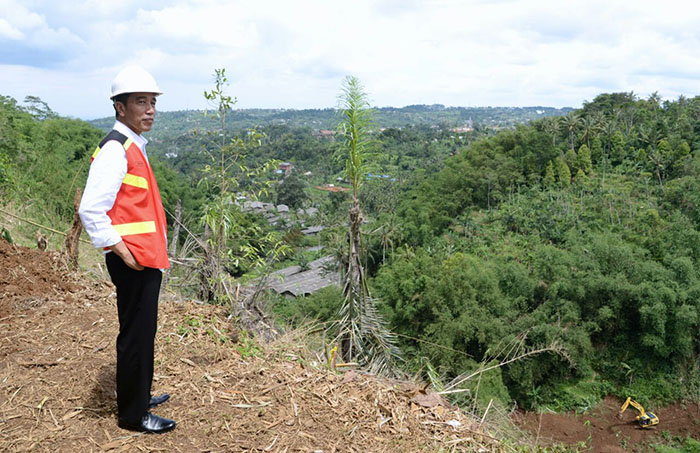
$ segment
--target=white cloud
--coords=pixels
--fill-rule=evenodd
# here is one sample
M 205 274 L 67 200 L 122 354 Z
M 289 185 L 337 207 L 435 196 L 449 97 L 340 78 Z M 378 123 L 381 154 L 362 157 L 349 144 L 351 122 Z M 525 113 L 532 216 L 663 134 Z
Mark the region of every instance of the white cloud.
M 251 49 L 257 44 L 257 32 L 255 23 L 247 20 L 247 12 L 244 5 L 224 4 L 219 6 L 214 5 L 195 8 L 182 5 L 165 9 L 149 11 L 139 10 L 135 19 L 136 23 L 153 38 L 183 40 L 192 41 L 203 46 L 211 45 L 229 49 Z
M 25 35 L 18 29 L 13 26 L 5 19 L 0 18 L 0 38 L 7 38 L 13 40 L 19 40 L 23 39 Z
M 26 66 L 0 64 L 0 94 L 9 95 L 21 102 L 28 95 L 38 96 L 47 103 L 52 109 L 57 110 L 60 114 L 84 118 L 92 118 L 110 115 L 110 102 L 108 98 L 108 89 L 104 86 L 104 79 L 98 75 L 84 74 L 77 75 L 71 72 L 30 67 Z
M 0 0 L 0 8 L 3 12 L 4 17 L 0 18 L 0 34 L 15 40 L 23 40 L 25 46 L 43 49 L 54 49 L 79 44 L 83 41 L 65 27 L 53 27 L 48 24 L 44 15 L 31 11 L 19 2 L 8 0 Z M 2 29 L 9 30 L 9 33 L 2 33 Z
M 632 90 L 644 96 L 656 90 L 664 97 L 695 96 L 700 72 L 700 31 L 700 5 L 672 0 L 661 3 L 648 0 L 632 2 L 594 0 L 565 2 L 550 0 L 511 1 L 447 0 L 357 0 L 351 3 L 327 0 L 274 1 L 185 0 L 166 2 L 151 0 L 108 2 L 97 0 L 69 2 L 0 0 L 0 64 L 5 64 L 0 75 L 0 92 L 20 98 L 36 92 L 36 82 L 50 88 L 60 83 L 60 91 L 49 104 L 60 113 L 86 117 L 96 110 L 73 101 L 84 92 L 101 93 L 91 101 L 99 106 L 114 74 L 125 64 L 137 62 L 153 72 L 166 94 L 158 104 L 164 109 L 203 108 L 202 91 L 210 87 L 213 68 L 227 67 L 231 83 L 231 94 L 238 97 L 240 107 L 333 107 L 344 74 L 358 75 L 376 105 L 404 105 L 418 103 L 442 103 L 448 105 L 530 105 L 577 106 L 603 92 Z

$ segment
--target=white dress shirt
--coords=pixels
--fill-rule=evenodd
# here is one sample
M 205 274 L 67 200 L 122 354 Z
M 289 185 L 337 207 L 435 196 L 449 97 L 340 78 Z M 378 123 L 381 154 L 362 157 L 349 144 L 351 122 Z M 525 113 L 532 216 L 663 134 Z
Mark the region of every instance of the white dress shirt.
M 117 195 L 127 171 L 127 161 L 125 149 L 120 143 L 114 140 L 109 140 L 102 148 L 90 166 L 89 174 L 79 209 L 79 215 L 84 227 L 94 246 L 100 248 L 112 246 L 120 242 L 122 238 L 112 225 L 111 220 L 106 213 L 112 209 Z M 142 136 L 135 133 L 123 123 L 116 121 L 113 128 L 131 139 L 143 153 L 147 161 L 146 150 L 147 140 Z

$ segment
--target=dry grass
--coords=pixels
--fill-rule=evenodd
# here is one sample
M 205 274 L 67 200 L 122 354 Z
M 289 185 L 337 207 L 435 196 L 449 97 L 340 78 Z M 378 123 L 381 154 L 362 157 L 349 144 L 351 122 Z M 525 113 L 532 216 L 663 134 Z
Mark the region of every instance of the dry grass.
M 272 452 L 331 451 L 501 451 L 505 448 L 480 429 L 477 423 L 435 394 L 427 394 L 415 383 L 385 380 L 356 371 L 330 370 L 322 360 L 304 346 L 303 332 L 292 333 L 272 344 L 262 346 L 235 329 L 222 307 L 170 301 L 161 303 L 153 394 L 170 393 L 173 399 L 153 412 L 179 421 L 176 431 L 162 435 L 145 435 L 118 429 L 116 422 L 115 375 L 115 341 L 118 327 L 113 289 L 110 283 L 89 281 L 81 274 L 65 274 L 49 255 L 7 246 L 0 254 L 0 269 L 9 255 L 29 261 L 21 278 L 35 278 L 30 270 L 43 268 L 36 261 L 47 260 L 73 291 L 51 291 L 42 295 L 17 292 L 11 297 L 0 298 L 0 320 L 0 451 L 221 451 L 267 451 Z M 0 297 L 8 285 L 18 286 L 17 282 L 0 284 Z

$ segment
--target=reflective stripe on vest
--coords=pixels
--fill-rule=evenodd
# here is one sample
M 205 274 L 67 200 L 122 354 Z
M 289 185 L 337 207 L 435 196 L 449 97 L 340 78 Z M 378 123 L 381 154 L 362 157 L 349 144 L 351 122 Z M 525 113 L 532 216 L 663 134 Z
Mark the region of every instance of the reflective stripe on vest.
M 133 142 L 132 138 L 127 138 L 125 142 L 123 143 L 123 147 L 125 151 L 130 147 Z M 97 146 L 91 157 L 91 160 L 94 160 L 97 156 L 101 150 L 101 146 Z
M 145 178 L 131 174 L 127 173 L 124 178 L 122 183 L 139 188 L 148 189 L 148 182 Z
M 152 233 L 156 232 L 156 226 L 155 221 L 144 221 L 142 222 L 137 222 L 121 224 L 117 224 L 113 225 L 116 231 L 122 236 L 132 235 L 137 234 Z
M 148 182 L 145 178 L 131 174 L 127 173 L 124 178 L 122 182 L 125 184 L 139 188 L 148 189 Z M 125 151 L 130 147 L 133 142 L 132 138 L 127 138 L 123 145 Z M 101 146 L 98 146 L 95 150 L 90 160 L 94 160 L 101 151 Z

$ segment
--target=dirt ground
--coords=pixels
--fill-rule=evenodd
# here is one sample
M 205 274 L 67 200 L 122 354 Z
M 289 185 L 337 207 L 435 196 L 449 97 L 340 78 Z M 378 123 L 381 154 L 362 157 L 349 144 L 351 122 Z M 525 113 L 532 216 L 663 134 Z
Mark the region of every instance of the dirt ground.
M 0 451 L 52 451 L 65 452 L 110 451 L 313 452 L 514 451 L 492 438 L 491 430 L 435 395 L 422 391 L 419 384 L 380 379 L 355 371 L 329 370 L 322 356 L 303 347 L 302 332 L 295 332 L 272 344 L 261 345 L 236 330 L 223 308 L 167 298 L 161 303 L 153 393 L 169 392 L 173 399 L 153 412 L 178 420 L 177 430 L 163 435 L 145 435 L 119 429 L 116 423 L 115 362 L 114 342 L 117 332 L 115 297 L 112 284 L 67 271 L 63 257 L 57 252 L 42 252 L 8 244 L 0 238 Z M 695 404 L 648 408 L 660 417 L 660 425 L 647 431 L 637 427 L 634 409 L 629 408 L 622 420 L 616 418 L 621 402 L 609 396 L 596 410 L 584 415 L 519 413 L 514 417 L 516 424 L 533 435 L 523 443 L 545 446 L 553 443 L 586 444 L 586 449 L 597 452 L 649 451 L 649 445 L 664 435 L 700 437 L 700 407 Z
M 655 413 L 659 418 L 659 425 L 646 429 L 640 428 L 635 418 L 638 413 L 633 407 L 628 408 L 621 420 L 617 416 L 622 402 L 612 397 L 607 397 L 598 407 L 589 413 L 581 415 L 569 414 L 552 414 L 520 413 L 515 418 L 517 424 L 534 435 L 539 446 L 555 443 L 574 445 L 583 442 L 595 452 L 607 453 L 652 451 L 650 444 L 663 442 L 664 432 L 672 436 L 700 438 L 700 407 L 696 404 L 674 405 L 661 408 L 644 408 Z
M 272 344 L 260 345 L 235 329 L 222 307 L 172 300 L 161 302 L 156 343 L 154 394 L 171 393 L 172 399 L 153 411 L 178 422 L 177 430 L 163 435 L 143 435 L 116 427 L 115 344 L 117 329 L 115 298 L 112 284 L 67 271 L 61 254 L 13 246 L 0 239 L 0 451 L 40 451 L 65 452 L 112 451 L 221 452 L 321 452 L 506 451 L 483 426 L 434 394 L 423 392 L 418 384 L 380 379 L 355 371 L 328 369 L 323 358 L 303 345 L 298 331 Z

